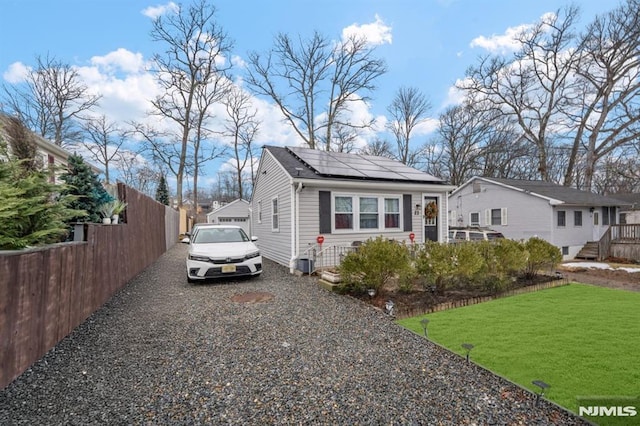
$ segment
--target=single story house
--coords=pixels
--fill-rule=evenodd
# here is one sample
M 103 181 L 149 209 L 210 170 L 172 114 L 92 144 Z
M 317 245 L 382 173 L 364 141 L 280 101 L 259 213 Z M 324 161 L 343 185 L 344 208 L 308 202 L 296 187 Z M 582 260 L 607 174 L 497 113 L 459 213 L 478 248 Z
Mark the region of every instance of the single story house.
M 370 238 L 380 236 L 400 241 L 421 243 L 427 240 L 446 241 L 448 232 L 447 219 L 447 194 L 455 188 L 438 178 L 385 157 L 322 151 L 307 148 L 264 146 L 251 201 L 251 218 L 253 234 L 258 237 L 258 244 L 264 257 L 291 268 L 292 273 L 302 259 L 311 259 L 336 247 L 354 246 Z M 333 258 L 333 264 L 324 263 L 323 266 L 333 266 L 340 261 Z
M 207 219 L 207 223 L 219 224 L 236 225 L 242 227 L 249 237 L 251 234 L 250 219 L 250 206 L 248 201 L 243 199 L 237 199 L 227 204 L 224 204 L 206 215 Z
M 473 177 L 452 192 L 449 198 L 449 226 L 470 226 L 487 227 L 502 233 L 505 237 L 518 240 L 539 237 L 560 248 L 565 259 L 573 259 L 587 242 L 600 240 L 609 225 L 617 224 L 619 208 L 624 203 L 617 199 L 548 182 L 497 178 Z

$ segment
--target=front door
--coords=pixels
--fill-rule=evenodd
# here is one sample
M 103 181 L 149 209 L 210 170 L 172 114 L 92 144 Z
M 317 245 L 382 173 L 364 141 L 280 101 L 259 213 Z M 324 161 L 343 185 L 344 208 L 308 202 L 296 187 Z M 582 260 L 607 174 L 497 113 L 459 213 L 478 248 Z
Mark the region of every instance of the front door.
M 423 201 L 424 234 L 424 241 L 438 241 L 438 217 L 439 213 L 438 198 L 430 196 L 424 196 Z

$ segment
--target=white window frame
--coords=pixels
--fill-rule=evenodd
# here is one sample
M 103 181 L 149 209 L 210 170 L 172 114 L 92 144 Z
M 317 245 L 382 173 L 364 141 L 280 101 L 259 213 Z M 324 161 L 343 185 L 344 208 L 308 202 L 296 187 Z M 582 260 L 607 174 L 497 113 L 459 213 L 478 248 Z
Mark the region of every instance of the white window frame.
M 271 228 L 272 232 L 279 232 L 279 198 L 280 197 L 276 196 L 271 199 Z M 276 226 L 273 226 L 275 222 Z
M 403 209 L 402 194 L 356 193 L 342 193 L 332 192 L 332 204 L 331 219 L 332 233 L 362 233 L 385 232 L 401 232 L 403 229 Z M 377 199 L 378 228 L 360 228 L 360 198 L 373 198 Z M 348 229 L 343 228 L 339 229 L 336 228 L 336 212 L 335 208 L 336 204 L 335 199 L 340 197 L 347 198 L 351 198 L 352 203 L 353 227 Z M 390 214 L 399 214 L 399 227 L 385 227 L 385 216 L 387 213 L 385 209 L 385 200 L 394 199 L 398 200 L 398 212 L 390 212 Z
M 480 223 L 481 216 L 480 211 L 475 211 L 477 212 L 470 212 L 469 215 L 469 226 L 478 226 L 482 225 Z M 475 223 L 472 219 L 472 215 L 475 215 L 473 214 L 477 214 L 477 220 Z
M 488 226 L 507 226 L 507 209 L 508 208 L 505 207 L 501 208 L 485 209 L 485 224 Z M 492 210 L 500 210 L 500 223 L 498 224 L 492 224 Z
M 575 210 L 573 216 L 574 216 L 573 220 L 574 224 L 574 227 L 582 227 L 584 222 L 584 215 L 582 211 L 580 210 Z M 578 215 L 580 218 L 580 224 L 576 224 L 576 219 Z M 578 214 L 579 212 L 579 216 Z
M 567 218 L 567 211 L 565 210 L 557 210 L 556 213 L 556 227 L 561 228 L 566 228 Z M 561 226 L 560 221 L 560 213 L 564 214 L 563 215 L 563 220 L 564 222 Z

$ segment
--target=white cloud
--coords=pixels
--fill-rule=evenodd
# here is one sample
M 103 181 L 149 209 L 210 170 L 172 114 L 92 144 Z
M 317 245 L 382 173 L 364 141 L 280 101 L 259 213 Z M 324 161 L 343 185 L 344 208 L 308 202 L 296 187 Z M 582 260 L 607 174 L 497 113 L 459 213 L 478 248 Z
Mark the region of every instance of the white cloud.
M 179 11 L 179 7 L 175 2 L 170 2 L 164 5 L 152 6 L 143 9 L 141 13 L 146 16 L 154 20 L 163 15 L 169 13 L 176 13 Z
M 465 92 L 456 87 L 461 84 L 466 85 L 471 81 L 467 78 L 463 80 L 458 79 L 455 85 L 449 87 L 447 92 L 447 96 L 442 105 L 442 109 L 450 106 L 462 104 L 465 99 Z
M 523 24 L 516 26 L 507 28 L 504 34 L 498 35 L 493 35 L 489 37 L 479 36 L 472 40 L 470 44 L 472 48 L 477 47 L 485 49 L 493 53 L 501 53 L 503 54 L 515 51 L 519 48 L 521 44 L 517 39 L 520 35 L 529 31 L 536 25 L 532 24 Z M 545 24 L 548 30 L 552 29 L 548 26 L 557 19 L 557 14 L 549 12 L 542 15 L 539 22 Z
M 239 68 L 244 69 L 247 67 L 247 63 L 246 62 L 241 56 L 237 55 L 233 55 L 231 58 L 231 63 L 232 63 L 234 67 L 238 67 Z
M 31 68 L 27 66 L 20 62 L 15 62 L 9 66 L 8 70 L 3 73 L 3 78 L 8 82 L 12 84 L 16 84 L 24 81 L 29 72 L 30 72 Z
M 111 52 L 104 56 L 95 56 L 91 58 L 91 63 L 96 66 L 111 72 L 119 70 L 128 73 L 136 73 L 143 72 L 145 68 L 145 63 L 142 54 L 138 53 L 135 53 L 123 48 L 120 48 L 115 51 Z
M 343 29 L 342 34 L 343 41 L 352 36 L 356 36 L 358 38 L 365 38 L 369 44 L 376 45 L 381 45 L 386 43 L 391 44 L 392 42 L 392 27 L 386 25 L 380 17 L 376 13 L 375 18 L 375 22 L 367 24 L 359 25 L 355 23 Z

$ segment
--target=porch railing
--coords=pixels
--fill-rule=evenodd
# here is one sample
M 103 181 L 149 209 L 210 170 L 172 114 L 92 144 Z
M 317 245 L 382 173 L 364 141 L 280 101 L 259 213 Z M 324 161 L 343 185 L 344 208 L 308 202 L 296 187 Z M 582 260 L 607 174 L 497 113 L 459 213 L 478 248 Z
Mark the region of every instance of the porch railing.
M 313 245 L 303 252 L 302 257 L 310 260 L 309 267 L 309 274 L 328 269 L 333 268 L 339 265 L 347 254 L 358 249 L 358 245 L 333 245 L 324 247 L 317 245 Z
M 612 243 L 620 241 L 629 242 L 636 242 L 640 243 L 640 224 L 617 224 L 613 225 L 610 225 L 598 242 L 598 260 L 603 260 L 609 257 Z

